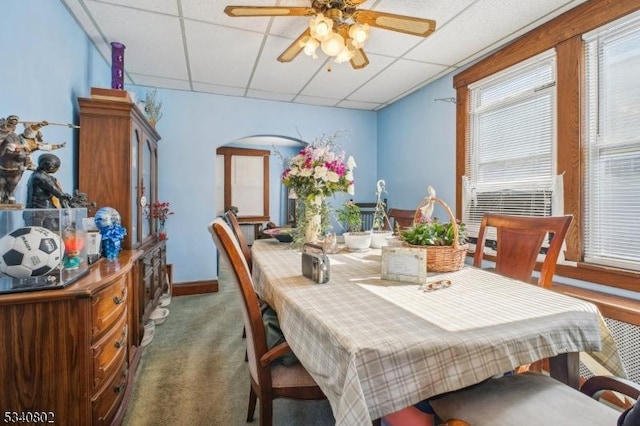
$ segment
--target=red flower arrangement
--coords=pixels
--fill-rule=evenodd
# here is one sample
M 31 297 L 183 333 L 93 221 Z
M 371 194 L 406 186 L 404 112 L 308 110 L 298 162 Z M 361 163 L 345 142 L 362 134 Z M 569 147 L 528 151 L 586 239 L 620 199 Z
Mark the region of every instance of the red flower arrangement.
M 161 239 L 166 239 L 166 233 L 164 230 L 165 223 L 168 217 L 169 216 L 175 214 L 170 208 L 170 202 L 162 202 L 158 201 L 153 203 L 151 207 L 151 217 L 158 220 L 160 225 L 159 230 L 158 237 Z

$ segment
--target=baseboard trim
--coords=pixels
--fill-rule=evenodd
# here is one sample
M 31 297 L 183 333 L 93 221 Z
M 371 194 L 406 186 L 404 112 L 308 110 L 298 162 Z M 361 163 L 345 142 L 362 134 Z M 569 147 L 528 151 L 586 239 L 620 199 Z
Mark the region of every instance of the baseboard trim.
M 172 295 L 175 296 L 191 295 L 209 293 L 213 293 L 218 292 L 218 280 L 207 280 L 205 281 L 199 281 L 180 283 L 174 283 L 172 286 Z

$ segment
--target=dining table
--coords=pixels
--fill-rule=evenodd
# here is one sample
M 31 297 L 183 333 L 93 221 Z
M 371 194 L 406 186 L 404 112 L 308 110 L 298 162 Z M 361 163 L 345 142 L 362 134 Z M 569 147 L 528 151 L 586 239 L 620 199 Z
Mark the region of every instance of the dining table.
M 256 293 L 276 311 L 284 335 L 292 350 L 326 395 L 330 403 L 337 425 L 371 425 L 372 421 L 434 396 L 463 388 L 544 358 L 550 358 L 552 375 L 573 386 L 577 386 L 579 351 L 588 352 L 613 373 L 624 377 L 624 371 L 614 342 L 595 304 L 467 265 L 455 272 L 427 273 L 427 282 L 451 282 L 436 291 L 425 291 L 429 285 L 381 279 L 382 254 L 380 249 L 351 252 L 343 248 L 329 256 L 329 282 L 319 284 L 301 274 L 301 251 L 274 239 L 255 240 L 252 248 L 252 279 Z

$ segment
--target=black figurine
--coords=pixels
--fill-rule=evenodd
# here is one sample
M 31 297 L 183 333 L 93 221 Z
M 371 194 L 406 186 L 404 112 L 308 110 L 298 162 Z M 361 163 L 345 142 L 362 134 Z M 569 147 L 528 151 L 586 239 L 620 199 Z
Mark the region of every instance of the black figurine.
M 57 172 L 61 164 L 60 158 L 53 154 L 46 153 L 41 155 L 38 159 L 38 166 L 29 179 L 28 184 L 27 200 L 26 207 L 36 209 L 48 209 L 65 208 L 70 207 L 71 195 L 64 192 L 53 174 Z M 30 225 L 40 226 L 57 231 L 59 225 L 58 220 L 59 215 L 45 212 L 31 212 L 30 218 L 24 217 L 30 222 Z

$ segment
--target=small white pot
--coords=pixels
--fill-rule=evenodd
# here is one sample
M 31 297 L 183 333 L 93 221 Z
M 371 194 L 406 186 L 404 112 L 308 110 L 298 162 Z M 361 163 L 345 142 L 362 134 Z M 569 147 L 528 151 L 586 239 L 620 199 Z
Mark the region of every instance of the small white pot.
M 380 248 L 388 245 L 388 239 L 392 237 L 393 233 L 392 231 L 372 231 L 371 238 L 371 243 L 370 248 Z
M 369 248 L 371 244 L 371 232 L 363 232 L 353 233 L 347 232 L 343 234 L 346 247 L 351 250 L 364 250 Z

